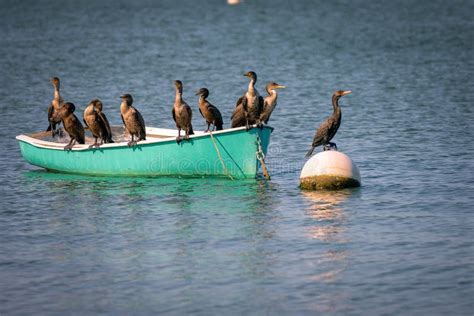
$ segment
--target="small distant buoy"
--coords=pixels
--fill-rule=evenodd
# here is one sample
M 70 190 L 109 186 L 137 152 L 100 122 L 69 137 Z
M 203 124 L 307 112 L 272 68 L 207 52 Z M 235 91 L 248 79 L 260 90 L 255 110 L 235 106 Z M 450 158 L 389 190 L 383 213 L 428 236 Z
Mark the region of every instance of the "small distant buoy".
M 361 185 L 361 180 L 360 173 L 357 167 L 350 157 L 343 153 L 336 150 L 327 150 L 316 154 L 307 161 L 303 167 L 300 176 L 300 187 L 303 189 L 313 190 L 324 189 L 332 190 L 353 187 L 357 187 Z
M 227 0 L 227 3 L 230 5 L 236 5 L 240 3 L 240 0 Z

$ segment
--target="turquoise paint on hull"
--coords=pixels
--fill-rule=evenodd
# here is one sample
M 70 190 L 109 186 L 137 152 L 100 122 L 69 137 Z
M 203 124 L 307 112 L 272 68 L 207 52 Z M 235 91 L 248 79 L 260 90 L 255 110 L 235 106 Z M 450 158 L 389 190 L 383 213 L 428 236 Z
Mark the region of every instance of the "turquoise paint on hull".
M 256 158 L 257 144 L 257 136 L 258 134 L 265 154 L 269 144 L 272 128 L 265 127 L 262 129 L 254 128 L 248 131 L 244 129 L 229 130 L 213 134 L 215 140 L 227 170 L 227 174 L 218 156 L 212 140 L 209 134 L 193 136 L 189 141 L 184 141 L 179 144 L 173 139 L 142 144 L 132 148 L 126 146 L 110 147 L 95 149 L 66 151 L 59 149 L 41 147 L 21 139 L 19 141 L 21 152 L 26 161 L 32 164 L 52 171 L 79 174 L 113 176 L 161 176 L 165 175 L 194 176 L 231 176 L 238 179 L 255 177 L 259 168 L 259 164 Z

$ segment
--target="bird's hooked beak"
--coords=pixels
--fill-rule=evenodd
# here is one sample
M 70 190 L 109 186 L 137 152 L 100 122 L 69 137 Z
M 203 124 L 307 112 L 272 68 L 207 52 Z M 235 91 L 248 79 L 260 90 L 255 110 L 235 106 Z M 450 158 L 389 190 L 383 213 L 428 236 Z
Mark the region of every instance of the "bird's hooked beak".
M 121 99 L 125 99 L 126 98 L 125 95 L 121 95 L 120 97 Z
M 197 89 L 195 95 L 198 96 L 202 94 L 203 92 L 199 89 L 198 91 Z
M 343 96 L 353 93 L 352 92 L 351 90 L 345 90 L 347 91 L 342 91 L 344 92 L 340 95 Z
M 277 89 L 283 89 L 287 87 L 283 85 L 282 85 L 278 85 L 274 87 Z

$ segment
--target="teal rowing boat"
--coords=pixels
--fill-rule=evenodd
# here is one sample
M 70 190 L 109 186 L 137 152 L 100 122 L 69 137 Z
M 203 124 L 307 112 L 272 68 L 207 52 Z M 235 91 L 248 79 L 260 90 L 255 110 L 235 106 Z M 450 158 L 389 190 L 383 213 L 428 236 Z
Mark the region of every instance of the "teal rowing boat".
M 42 132 L 31 134 L 23 134 L 16 137 L 19 142 L 21 152 L 25 160 L 31 164 L 51 171 L 67 173 L 112 176 L 225 176 L 238 179 L 253 178 L 257 175 L 260 165 L 258 158 L 260 152 L 266 154 L 273 128 L 265 125 L 262 129 L 253 128 L 248 131 L 243 127 L 214 132 L 212 134 L 196 131 L 196 134 L 191 136 L 189 141 L 183 141 L 179 144 L 175 141 L 177 130 L 147 127 L 147 140 L 139 142 L 137 146 L 129 148 L 123 136 L 123 127 L 114 127 L 114 135 L 121 135 L 122 141 L 110 144 L 104 144 L 99 148 L 90 149 L 91 139 L 86 137 L 86 145 L 76 145 L 69 152 L 63 149 L 67 138 L 60 142 L 54 142 L 46 138 L 49 133 Z

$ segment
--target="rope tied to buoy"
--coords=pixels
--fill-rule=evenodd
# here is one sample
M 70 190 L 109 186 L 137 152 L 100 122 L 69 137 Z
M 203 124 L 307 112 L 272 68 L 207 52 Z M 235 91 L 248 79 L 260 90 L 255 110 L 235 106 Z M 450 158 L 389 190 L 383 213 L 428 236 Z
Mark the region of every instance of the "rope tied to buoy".
M 219 149 L 212 133 L 209 128 L 209 133 L 211 137 L 211 139 L 213 143 L 217 153 L 219 159 L 223 168 L 225 174 L 232 180 L 234 180 L 234 179 L 226 167 L 221 155 Z
M 263 176 L 264 176 L 266 180 L 270 180 L 271 178 L 269 174 L 268 170 L 265 163 L 265 155 L 262 148 L 261 143 L 261 141 L 259 136 L 257 133 L 257 144 L 258 148 L 256 154 L 256 156 L 260 163 L 261 164 Z

